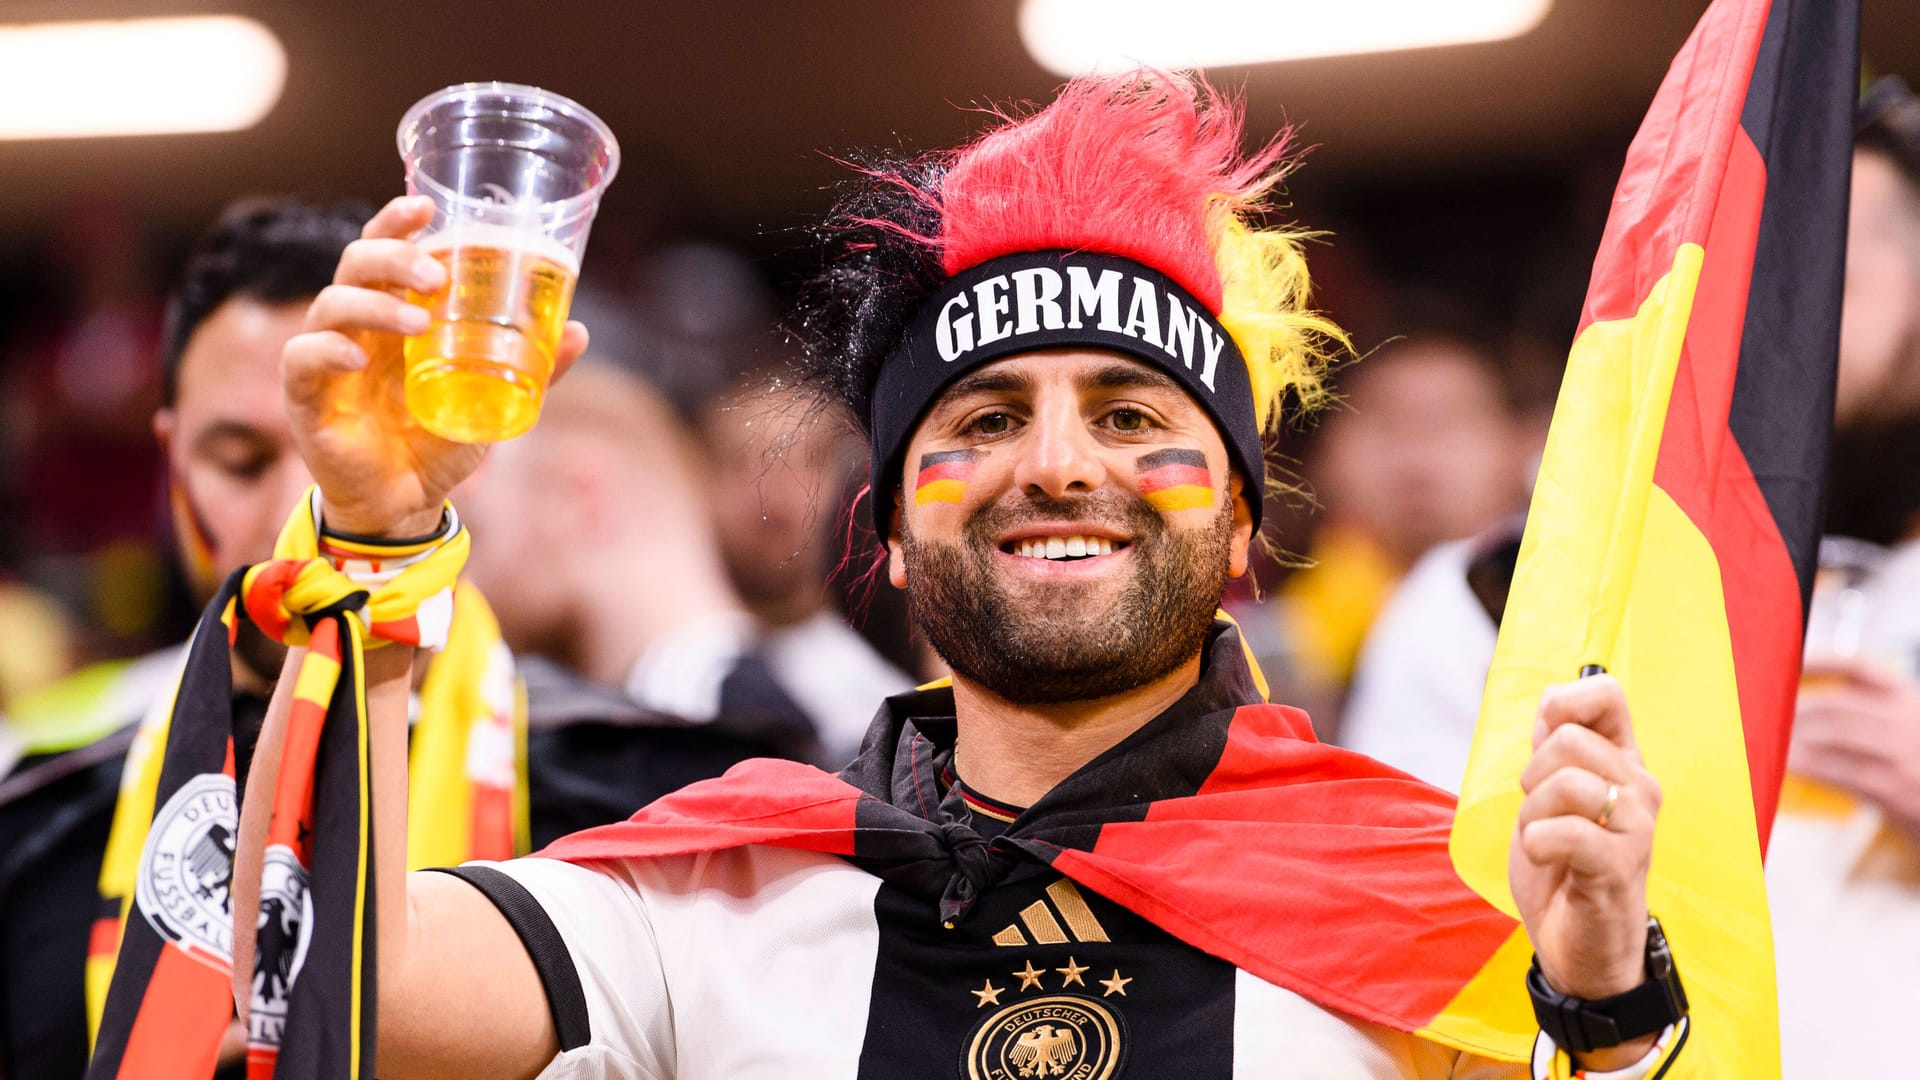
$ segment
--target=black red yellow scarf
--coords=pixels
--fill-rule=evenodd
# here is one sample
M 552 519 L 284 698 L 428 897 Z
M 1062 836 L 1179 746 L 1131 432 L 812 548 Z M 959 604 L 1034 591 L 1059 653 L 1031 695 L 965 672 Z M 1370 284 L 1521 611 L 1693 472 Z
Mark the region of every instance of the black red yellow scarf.
M 127 917 L 89 1075 L 93 1077 L 198 1080 L 210 1076 L 231 1015 L 231 878 L 238 805 L 233 780 L 231 651 L 242 618 L 282 643 L 306 648 L 294 685 L 262 873 L 248 1044 L 249 1077 L 372 1077 L 374 905 L 364 650 L 393 641 L 432 649 L 445 645 L 469 540 L 449 508 L 442 533 L 411 545 L 369 545 L 319 534 L 317 492 L 296 509 L 276 545 L 274 560 L 232 574 L 201 617 L 171 709 L 153 803 L 157 807 L 141 847 L 131 907 L 140 917 Z M 370 588 L 356 583 L 339 568 L 350 559 L 385 565 L 386 578 Z M 497 820 L 496 799 L 474 810 Z

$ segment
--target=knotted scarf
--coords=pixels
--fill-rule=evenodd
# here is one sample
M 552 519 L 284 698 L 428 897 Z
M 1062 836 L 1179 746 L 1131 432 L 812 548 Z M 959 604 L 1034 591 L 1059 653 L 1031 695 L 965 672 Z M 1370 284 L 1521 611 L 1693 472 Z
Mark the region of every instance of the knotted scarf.
M 399 545 L 321 532 L 317 488 L 293 511 L 269 561 L 231 574 L 202 615 L 158 738 L 128 761 L 132 806 L 155 806 L 134 860 L 118 817 L 101 885 L 131 899 L 105 1004 L 90 1077 L 206 1080 L 231 1018 L 232 870 L 237 838 L 231 652 L 243 619 L 280 643 L 306 649 L 295 673 L 260 882 L 254 973 L 247 1035 L 249 1077 L 372 1077 L 375 943 L 365 650 L 394 642 L 446 651 L 452 667 L 423 693 L 423 725 L 436 713 L 438 733 L 415 751 L 482 775 L 463 785 L 447 779 L 445 766 L 422 770 L 429 785 L 464 793 L 465 829 L 440 830 L 435 854 L 451 859 L 524 845 L 524 785 L 517 780 L 512 678 L 492 615 L 472 592 L 463 634 L 456 634 L 456 584 L 470 541 L 450 507 L 435 535 Z M 467 750 L 476 741 L 496 751 L 472 759 L 495 764 L 474 771 L 443 747 Z

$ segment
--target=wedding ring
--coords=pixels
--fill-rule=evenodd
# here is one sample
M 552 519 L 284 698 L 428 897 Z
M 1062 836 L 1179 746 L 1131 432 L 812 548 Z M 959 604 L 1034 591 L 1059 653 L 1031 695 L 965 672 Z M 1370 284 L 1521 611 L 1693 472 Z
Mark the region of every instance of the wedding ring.
M 1608 827 L 1609 822 L 1616 808 L 1620 789 L 1617 784 L 1609 783 L 1604 804 L 1595 820 L 1597 825 L 1604 829 Z

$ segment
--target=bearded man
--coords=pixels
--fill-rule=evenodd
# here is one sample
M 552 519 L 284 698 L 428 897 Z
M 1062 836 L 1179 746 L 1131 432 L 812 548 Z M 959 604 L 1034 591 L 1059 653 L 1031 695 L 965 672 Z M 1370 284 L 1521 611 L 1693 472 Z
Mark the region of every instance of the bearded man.
M 404 643 L 365 654 L 376 864 L 379 1076 L 711 1077 L 1528 1076 L 1599 1070 L 1654 1076 L 1685 1046 L 1685 1004 L 1644 897 L 1659 788 L 1641 765 L 1618 684 L 1599 676 L 1548 693 L 1512 855 L 1512 886 L 1537 958 L 1525 981 L 1547 1030 L 1515 1045 L 1462 992 L 1509 938 L 1514 924 L 1466 890 L 1447 859 L 1451 798 L 1367 758 L 1317 743 L 1303 713 L 1267 702 L 1235 629 L 1214 615 L 1227 579 L 1245 572 L 1266 482 L 1260 437 L 1289 401 L 1312 403 L 1321 356 L 1339 332 L 1306 309 L 1308 275 L 1294 235 L 1253 225 L 1286 160 L 1281 142 L 1243 158 L 1238 109 L 1197 82 L 1139 73 L 1071 82 L 1051 105 L 929 160 L 875 169 L 834 218 L 837 253 L 808 312 L 816 375 L 872 434 L 873 508 L 891 579 L 954 674 L 951 683 L 886 699 L 856 762 L 836 777 L 794 763 L 754 762 L 526 859 L 408 877 L 391 837 L 404 835 Z M 436 270 L 406 238 L 428 223 L 429 205 L 402 198 L 376 215 L 284 356 L 295 435 L 319 485 L 315 530 L 465 543 L 443 500 L 482 451 L 431 439 L 407 419 L 388 383 L 402 338 L 426 322 L 392 287 L 439 288 Z M 255 907 L 280 756 L 298 706 L 278 702 L 247 792 L 236 904 Z M 247 999 L 252 943 L 240 926 L 235 987 Z M 563 363 L 585 346 L 577 324 L 562 339 Z M 1491 995 L 1523 993 L 1519 974 Z

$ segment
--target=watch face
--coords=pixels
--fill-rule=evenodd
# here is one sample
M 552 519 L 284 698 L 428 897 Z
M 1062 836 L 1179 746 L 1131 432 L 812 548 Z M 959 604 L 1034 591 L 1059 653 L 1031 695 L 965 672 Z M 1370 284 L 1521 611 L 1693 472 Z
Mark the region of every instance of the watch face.
M 1648 977 L 1655 980 L 1665 980 L 1672 976 L 1674 971 L 1674 963 L 1669 944 L 1657 919 L 1650 917 L 1648 921 L 1648 935 L 1646 949 L 1646 966 Z

